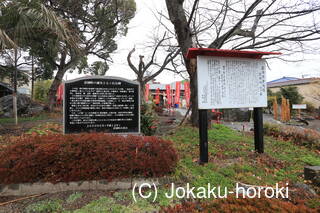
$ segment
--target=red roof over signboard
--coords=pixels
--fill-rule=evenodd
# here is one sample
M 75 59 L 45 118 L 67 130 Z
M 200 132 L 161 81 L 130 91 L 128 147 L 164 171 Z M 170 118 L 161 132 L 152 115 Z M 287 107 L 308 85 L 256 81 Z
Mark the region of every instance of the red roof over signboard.
M 261 59 L 263 55 L 278 55 L 282 54 L 279 52 L 267 52 L 249 51 L 229 50 L 218 49 L 204 48 L 189 48 L 187 55 L 187 58 L 192 59 L 190 58 L 195 58 L 199 55 L 204 56 L 208 56 L 227 57 L 235 57 L 246 58 Z

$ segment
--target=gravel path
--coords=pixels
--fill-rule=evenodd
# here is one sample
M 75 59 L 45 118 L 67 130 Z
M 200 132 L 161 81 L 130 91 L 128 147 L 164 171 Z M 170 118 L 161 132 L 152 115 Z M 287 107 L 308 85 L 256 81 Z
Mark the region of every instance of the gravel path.
M 233 129 L 240 131 L 249 131 L 253 129 L 254 125 L 252 120 L 249 122 L 221 122 L 225 125 Z M 263 114 L 263 119 L 264 123 L 272 123 L 282 125 L 293 126 L 291 125 L 286 124 L 274 119 L 273 116 L 274 115 L 267 114 Z M 298 127 L 305 128 L 313 129 L 319 131 L 320 131 L 320 120 L 312 120 L 307 122 L 309 123 L 308 127 L 307 125 L 300 126 Z

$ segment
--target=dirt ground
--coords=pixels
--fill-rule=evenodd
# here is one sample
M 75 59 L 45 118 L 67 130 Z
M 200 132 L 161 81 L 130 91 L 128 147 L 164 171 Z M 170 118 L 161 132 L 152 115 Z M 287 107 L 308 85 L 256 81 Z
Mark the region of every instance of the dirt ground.
M 29 121 L 21 122 L 16 126 L 16 125 L 11 123 L 9 124 L 2 124 L 0 127 L 0 135 L 10 134 L 10 135 L 14 136 L 18 136 L 24 133 L 32 128 L 49 122 L 52 123 L 62 124 L 62 118 L 49 118 L 49 119 L 33 121 Z

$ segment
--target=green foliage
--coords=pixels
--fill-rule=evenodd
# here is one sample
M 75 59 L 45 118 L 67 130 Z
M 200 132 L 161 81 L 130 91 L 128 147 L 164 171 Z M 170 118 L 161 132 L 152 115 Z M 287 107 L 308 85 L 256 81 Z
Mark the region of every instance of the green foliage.
M 62 126 L 60 124 L 52 123 L 46 122 L 48 123 L 42 124 L 41 124 L 30 129 L 26 132 L 26 134 L 35 135 L 44 135 L 53 134 L 62 133 Z M 48 117 L 44 117 L 47 119 L 48 119 Z
M 114 199 L 117 201 L 124 201 L 132 199 L 132 197 L 130 196 L 132 196 L 130 192 L 126 191 L 117 191 L 119 192 L 115 192 L 113 195 Z
M 72 194 L 67 198 L 67 203 L 72 203 L 78 199 L 80 199 L 83 195 L 84 194 L 80 192 L 76 192 Z
M 280 88 L 280 91 L 276 92 L 272 92 L 271 89 L 269 89 L 267 90 L 268 100 L 270 102 L 274 100 L 270 97 L 276 97 L 277 99 L 278 104 L 281 104 L 281 98 L 282 96 L 287 99 L 289 99 L 291 104 L 298 104 L 302 103 L 303 99 L 304 99 L 302 95 L 300 93 L 299 95 L 298 89 L 297 87 L 293 87 L 289 86 L 290 87 L 284 87 Z
M 298 104 L 302 103 L 303 99 L 304 99 L 302 95 L 299 94 L 297 87 L 282 87 L 284 88 L 280 88 L 280 94 L 285 98 L 290 100 L 290 104 L 292 105 L 293 104 Z
M 41 114 L 36 116 L 30 117 L 23 117 L 19 118 L 19 122 L 24 122 L 35 121 L 48 119 L 48 116 L 45 114 Z M 11 124 L 15 123 L 15 119 L 13 118 L 0 118 L 0 124 Z
M 272 92 L 271 89 L 268 88 L 267 91 L 267 108 L 270 114 L 273 108 L 273 104 L 274 99 L 275 95 L 277 98 L 278 100 L 278 98 L 277 94 Z
M 301 157 L 301 161 L 302 161 L 308 165 L 315 166 L 316 166 L 320 165 L 320 157 L 316 157 L 311 155 L 306 155 Z
M 12 81 L 12 77 L 15 69 L 13 65 L 6 65 L 8 64 L 2 65 L 0 63 L 0 80 L 3 79 L 10 79 L 11 83 Z M 29 77 L 27 72 L 23 70 L 19 69 L 17 69 L 17 84 L 18 86 L 26 84 L 28 84 L 29 80 Z M 3 58 L 5 58 L 4 55 Z
M 59 0 L 50 2 L 55 11 L 60 17 L 64 18 L 77 19 L 70 24 L 72 28 L 81 39 L 78 40 L 78 45 L 84 48 L 80 55 L 68 50 L 68 54 L 72 56 L 71 60 L 75 60 L 69 71 L 74 71 L 77 67 L 80 73 L 89 73 L 93 75 L 104 75 L 108 68 L 108 63 L 110 60 L 110 54 L 118 48 L 115 40 L 117 36 L 127 35 L 127 25 L 132 18 L 134 17 L 136 9 L 136 5 L 134 0 L 121 0 L 101 1 L 79 0 L 71 0 L 67 1 L 63 0 Z M 93 55 L 102 61 L 96 61 L 91 66 L 88 62 L 88 55 Z M 45 60 L 49 62 L 60 60 L 55 53 Z M 38 55 L 42 57 L 45 51 L 42 47 L 36 49 L 42 52 Z M 63 53 L 66 49 L 60 49 L 58 52 Z M 90 29 L 90 33 L 88 33 L 88 29 Z M 44 3 L 48 1 L 43 0 Z
M 35 82 L 34 92 L 34 96 L 35 100 L 43 102 L 46 102 L 48 98 L 48 94 L 52 81 L 53 80 L 42 80 L 44 81 L 39 81 Z
M 117 49 L 116 38 L 127 33 L 127 26 L 130 20 L 134 17 L 136 9 L 136 5 L 134 0 L 120 0 L 102 1 L 80 0 L 57 0 L 53 1 L 41 0 L 27 0 L 11 1 L 7 0 L 1 4 L 0 31 L 0 43 L 2 52 L 6 48 L 11 48 L 17 46 L 35 57 L 37 66 L 36 73 L 36 78 L 42 80 L 51 78 L 54 70 L 58 70 L 59 75 L 63 76 L 66 71 L 73 71 L 78 67 L 80 71 L 86 70 L 93 74 L 103 75 L 107 71 L 111 53 Z M 87 55 L 93 55 L 102 60 L 89 67 L 87 60 Z M 1 71 L 0 76 L 5 73 Z
M 95 62 L 83 72 L 86 74 L 89 73 L 90 75 L 99 76 L 104 76 L 108 70 L 109 68 L 108 64 L 105 62 L 99 61 L 97 61 Z
M 175 206 L 163 207 L 161 208 L 161 212 L 172 213 L 183 213 L 185 212 L 192 213 L 211 212 L 209 213 L 232 212 L 244 213 L 251 212 L 263 212 L 267 213 L 282 212 L 316 212 L 316 210 L 308 208 L 308 207 L 301 203 L 295 204 L 278 199 L 259 198 L 249 199 L 243 199 L 230 196 L 226 199 L 216 199 L 204 202 L 184 202 L 181 204 L 176 204 Z
M 155 134 L 158 127 L 158 117 L 153 108 L 152 104 L 143 103 L 142 105 L 141 103 L 141 132 L 145 135 L 150 136 Z
M 104 197 L 105 196 L 101 197 L 97 200 L 91 202 L 85 206 L 80 209 L 73 211 L 73 213 L 98 213 L 113 212 L 117 213 L 124 212 L 128 212 L 129 209 L 126 207 L 119 204 L 116 204 L 114 200 L 112 198 Z
M 43 213 L 56 212 L 60 212 L 63 210 L 61 202 L 63 201 L 59 200 L 44 200 L 46 201 L 41 201 L 36 203 L 30 204 L 32 205 L 27 206 L 26 211 L 28 213 Z
M 274 94 L 271 89 L 268 88 L 267 90 L 267 94 L 268 98 L 270 96 L 275 96 L 275 92 Z
M 59 42 L 69 37 L 69 29 L 65 28 L 63 19 L 58 19 L 56 15 L 37 0 L 31 0 L 29 1 L 23 0 L 17 1 L 4 1 L 5 5 L 1 5 L 0 27 L 18 47 L 18 52 L 22 51 L 24 56 L 27 51 L 31 55 L 37 56 L 36 47 L 45 51 L 49 51 L 56 50 Z M 9 78 L 11 79 L 13 71 L 13 59 L 14 57 L 13 50 L 7 49 L 1 49 L 3 56 L 7 60 L 4 60 L 4 64 L 0 70 L 0 78 Z M 36 57 L 34 57 L 34 63 L 38 65 L 35 71 L 34 79 L 50 79 L 53 74 L 53 64 L 45 63 Z M 31 74 L 31 70 L 25 71 L 18 68 L 18 84 L 28 84 Z M 18 64 L 31 62 L 31 56 L 21 57 L 17 56 L 25 61 L 18 62 Z M 55 41 L 55 45 L 50 45 L 49 38 L 53 38 Z M 7 59 L 11 57 L 11 61 Z
M 223 125 L 216 124 L 208 131 L 209 145 L 209 163 L 202 166 L 198 166 L 198 144 L 199 142 L 198 129 L 194 128 L 186 127 L 178 129 L 173 136 L 167 137 L 174 142 L 181 159 L 179 162 L 174 176 L 177 181 L 188 182 L 194 185 L 199 186 L 210 183 L 222 186 L 233 186 L 237 182 L 241 182 L 256 185 L 273 185 L 278 182 L 286 180 L 293 181 L 303 181 L 301 174 L 305 165 L 312 165 L 319 164 L 319 156 L 309 149 L 316 149 L 316 147 L 305 148 L 288 141 L 274 140 L 273 138 L 265 137 L 265 154 L 259 155 L 254 153 L 254 141 L 253 136 L 246 136 Z M 276 132 L 278 127 L 273 127 Z
M 306 205 L 311 208 L 318 209 L 320 209 L 320 199 L 318 198 L 314 198 L 316 199 L 312 199 L 306 202 Z

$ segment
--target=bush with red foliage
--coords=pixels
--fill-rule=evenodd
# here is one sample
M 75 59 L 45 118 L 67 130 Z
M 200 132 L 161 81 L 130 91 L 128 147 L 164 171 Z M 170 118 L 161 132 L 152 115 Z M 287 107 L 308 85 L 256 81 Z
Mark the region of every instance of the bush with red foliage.
M 178 160 L 176 150 L 172 147 L 172 142 L 155 137 L 130 136 L 125 136 L 97 133 L 87 133 L 83 134 L 59 135 L 32 136 L 25 138 L 13 145 L 7 147 L 2 153 L 0 161 L 0 183 L 3 184 L 45 181 L 56 182 L 61 182 L 104 179 L 111 180 L 115 178 L 142 177 L 160 177 L 172 172 L 174 170 Z
M 237 212 L 241 213 L 254 212 L 262 212 L 267 213 L 282 212 L 303 213 L 307 213 L 317 212 L 317 210 L 309 208 L 302 203 L 302 202 L 296 205 L 292 203 L 276 199 L 259 198 L 251 199 L 239 199 L 232 197 L 227 198 L 229 199 L 219 199 L 213 200 L 206 202 L 187 202 L 170 207 L 162 207 L 160 212 L 167 213 L 198 213 L 202 212 L 219 213 L 230 213 Z

